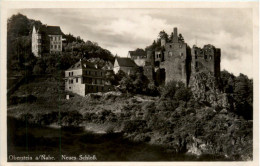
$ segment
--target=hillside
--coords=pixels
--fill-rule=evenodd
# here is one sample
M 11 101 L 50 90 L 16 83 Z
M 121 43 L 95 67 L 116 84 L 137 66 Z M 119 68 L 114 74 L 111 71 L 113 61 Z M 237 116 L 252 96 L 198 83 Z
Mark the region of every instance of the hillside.
M 9 144 L 13 146 L 17 144 L 14 138 L 33 139 L 33 148 L 37 149 L 37 140 L 44 144 L 49 140 L 57 143 L 58 133 L 52 138 L 42 134 L 41 130 L 47 131 L 53 127 L 61 132 L 69 128 L 76 138 L 82 142 L 82 147 L 86 146 L 84 142 L 91 144 L 92 148 L 98 147 L 102 140 L 96 141 L 90 135 L 77 137 L 77 131 L 83 128 L 84 132 L 90 132 L 109 139 L 109 143 L 114 142 L 110 138 L 116 137 L 118 133 L 121 139 L 137 143 L 159 147 L 170 156 L 178 155 L 193 156 L 187 160 L 220 160 L 245 161 L 253 159 L 253 80 L 242 74 L 236 76 L 226 71 L 217 72 L 220 76 L 216 77 L 212 71 L 207 72 L 203 71 L 193 73 L 188 88 L 184 82 L 169 81 L 164 85 L 157 86 L 149 81 L 141 68 L 133 74 L 127 75 L 123 71 L 106 76 L 115 87 L 116 91 L 104 93 L 89 94 L 83 97 L 65 91 L 64 70 L 68 69 L 71 65 L 83 58 L 102 66 L 106 64 L 112 64 L 114 57 L 108 50 L 104 49 L 94 42 L 84 40 L 70 34 L 62 36 L 67 40 L 63 43 L 63 51 L 61 55 L 44 52 L 42 58 L 37 58 L 32 55 L 30 34 L 33 24 L 43 25 L 40 21 L 32 20 L 21 14 L 11 16 L 8 21 L 8 52 L 7 56 L 8 72 L 8 77 L 13 76 L 12 80 L 13 84 L 19 79 L 24 80 L 8 96 L 8 107 L 7 116 L 18 121 L 19 132 L 10 129 L 12 138 Z M 161 48 L 159 39 L 145 49 L 155 51 Z M 27 129 L 37 130 L 34 128 L 39 128 L 37 139 L 33 132 L 28 135 Z M 163 36 L 168 40 L 171 38 L 163 31 L 158 35 Z M 24 147 L 28 140 L 17 142 Z M 184 41 L 181 33 L 177 40 Z M 21 146 L 16 147 L 22 154 Z M 138 49 L 136 51 L 144 52 L 144 50 Z M 71 145 L 70 150 L 75 151 Z M 176 76 L 173 72 L 170 76 Z M 70 98 L 66 99 L 68 94 Z
M 83 126 L 95 132 L 120 132 L 124 133 L 124 137 L 134 141 L 163 146 L 168 152 L 173 154 L 178 153 L 194 154 L 203 158 L 209 159 L 212 154 L 216 158 L 212 160 L 252 160 L 252 121 L 245 120 L 229 110 L 223 109 L 217 109 L 205 103 L 195 101 L 191 99 L 186 100 L 183 96 L 178 96 L 184 92 L 176 87 L 173 96 L 168 93 L 159 97 L 152 97 L 141 95 L 128 95 L 120 93 L 94 94 L 83 97 L 71 94 L 72 97 L 68 100 L 64 98 L 66 94 L 62 80 L 51 76 L 38 76 L 23 85 L 15 92 L 14 96 L 20 96 L 26 94 L 30 94 L 37 97 L 36 101 L 14 104 L 8 106 L 8 115 L 15 117 L 31 125 L 42 125 Z
M 87 58 L 85 59 L 94 58 L 99 58 L 107 61 L 114 62 L 114 55 L 110 54 L 112 53 L 98 45 L 98 43 L 90 41 L 85 41 L 78 36 L 77 38 L 71 34 L 63 34 L 63 38 L 66 40 L 63 43 L 63 51 L 62 56 L 58 55 L 51 54 L 43 51 L 43 56 L 46 60 L 37 60 L 32 53 L 31 48 L 31 36 L 32 30 L 34 25 L 38 26 L 42 26 L 45 24 L 40 21 L 35 20 L 27 18 L 27 17 L 19 13 L 12 16 L 8 19 L 7 30 L 7 60 L 8 76 L 19 75 L 23 75 L 27 72 L 31 72 L 36 68 L 35 70 L 41 70 L 40 73 L 51 73 L 56 70 L 64 70 L 68 68 L 78 60 L 81 58 Z M 46 61 L 52 61 L 48 63 Z M 46 71 L 47 67 L 49 69 Z

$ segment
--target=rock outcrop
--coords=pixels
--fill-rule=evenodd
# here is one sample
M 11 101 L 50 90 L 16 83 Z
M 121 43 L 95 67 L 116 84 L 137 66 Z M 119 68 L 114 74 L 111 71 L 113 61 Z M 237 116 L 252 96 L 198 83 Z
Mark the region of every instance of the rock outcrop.
M 219 79 L 214 76 L 213 73 L 208 71 L 209 72 L 203 71 L 205 72 L 201 72 L 193 74 L 190 81 L 190 87 L 193 93 L 194 97 L 196 101 L 204 102 L 208 103 L 215 108 L 217 107 L 229 110 L 232 106 L 232 96 L 226 93 L 223 93 L 219 84 Z

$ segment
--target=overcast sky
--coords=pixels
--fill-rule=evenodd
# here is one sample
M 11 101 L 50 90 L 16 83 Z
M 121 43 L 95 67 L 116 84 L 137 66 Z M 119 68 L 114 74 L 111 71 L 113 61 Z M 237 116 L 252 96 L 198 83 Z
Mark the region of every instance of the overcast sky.
M 10 11 L 9 16 L 19 12 L 25 15 L 29 18 L 39 20 L 44 24 L 61 26 L 62 31 L 66 34 L 70 33 L 75 36 L 79 36 L 86 41 L 89 40 L 93 42 L 97 42 L 100 46 L 109 50 L 115 55 L 126 56 L 128 51 L 138 48 L 144 48 L 149 45 L 157 38 L 160 31 L 164 30 L 169 34 L 172 32 L 174 27 L 178 27 L 178 32 L 182 34 L 185 40 L 191 47 L 197 42 L 197 46 L 202 47 L 206 44 L 212 44 L 221 49 L 222 54 L 221 61 L 221 70 L 225 69 L 237 75 L 242 72 L 252 78 L 253 74 L 253 51 L 252 44 L 253 42 L 252 9 L 190 9 L 185 9 L 22 9 Z

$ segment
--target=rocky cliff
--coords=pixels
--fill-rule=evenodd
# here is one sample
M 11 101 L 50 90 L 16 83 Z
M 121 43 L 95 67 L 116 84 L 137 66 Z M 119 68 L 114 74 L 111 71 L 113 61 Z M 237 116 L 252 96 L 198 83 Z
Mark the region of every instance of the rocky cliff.
M 220 83 L 219 85 L 220 80 L 214 76 L 212 72 L 207 72 L 202 72 L 196 73 L 191 76 L 190 85 L 190 87 L 193 93 L 193 95 L 196 101 L 207 103 L 211 106 L 215 108 L 227 109 L 228 110 L 232 109 L 232 97 L 230 94 L 224 93 L 221 90 Z

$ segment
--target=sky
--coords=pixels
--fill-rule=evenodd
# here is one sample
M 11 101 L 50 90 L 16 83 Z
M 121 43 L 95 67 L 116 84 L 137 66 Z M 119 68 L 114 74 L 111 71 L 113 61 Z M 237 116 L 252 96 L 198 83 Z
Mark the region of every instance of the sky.
M 178 33 L 181 33 L 184 38 L 186 43 L 191 47 L 195 44 L 200 47 L 202 47 L 207 44 L 211 44 L 218 48 L 221 48 L 221 69 L 229 71 L 236 75 L 240 73 L 247 74 L 251 79 L 253 76 L 253 30 L 252 9 L 246 8 L 199 8 L 145 9 L 126 9 L 122 8 L 108 9 L 66 9 L 18 9 L 9 11 L 8 15 L 20 13 L 25 15 L 31 19 L 39 20 L 44 24 L 56 26 L 60 26 L 62 31 L 66 34 L 70 33 L 75 36 L 79 36 L 86 41 L 89 40 L 93 42 L 97 42 L 100 46 L 119 56 L 126 57 L 128 52 L 137 48 L 144 48 L 152 43 L 157 38 L 160 31 L 163 30 L 169 34 L 172 32 L 174 27 L 178 27 Z

